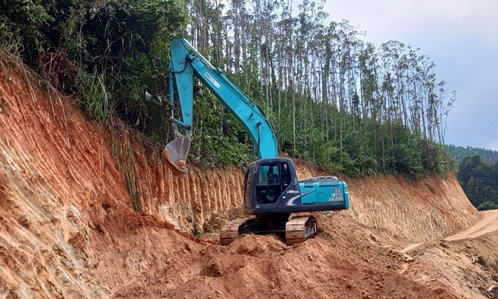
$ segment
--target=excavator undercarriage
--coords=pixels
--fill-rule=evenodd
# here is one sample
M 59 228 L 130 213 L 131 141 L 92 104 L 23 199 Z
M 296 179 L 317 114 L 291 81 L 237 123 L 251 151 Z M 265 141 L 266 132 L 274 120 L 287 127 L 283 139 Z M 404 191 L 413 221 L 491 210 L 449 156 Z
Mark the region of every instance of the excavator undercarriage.
M 276 234 L 281 238 L 289 245 L 300 243 L 316 235 L 318 229 L 316 217 L 310 216 L 296 216 L 287 221 L 289 215 L 284 214 L 277 217 L 239 218 L 231 221 L 220 229 L 220 245 L 228 245 L 240 236 L 246 234 L 268 234 L 272 233 Z

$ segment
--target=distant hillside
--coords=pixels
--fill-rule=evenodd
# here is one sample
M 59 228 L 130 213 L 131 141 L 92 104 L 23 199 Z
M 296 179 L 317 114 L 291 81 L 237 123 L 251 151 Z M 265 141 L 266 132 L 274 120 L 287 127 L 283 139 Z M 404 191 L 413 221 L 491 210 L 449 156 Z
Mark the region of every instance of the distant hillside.
M 476 154 L 482 157 L 482 159 L 490 163 L 494 163 L 498 158 L 498 151 L 488 149 L 472 147 L 468 146 L 467 147 L 457 146 L 451 144 L 446 146 L 452 157 L 456 162 L 457 168 L 461 163 L 464 157 L 470 155 L 474 155 Z
M 458 169 L 457 178 L 469 200 L 479 210 L 498 209 L 498 151 L 481 148 L 475 148 L 468 146 L 465 148 L 460 146 L 448 145 L 447 148 L 451 156 L 456 162 L 456 166 Z

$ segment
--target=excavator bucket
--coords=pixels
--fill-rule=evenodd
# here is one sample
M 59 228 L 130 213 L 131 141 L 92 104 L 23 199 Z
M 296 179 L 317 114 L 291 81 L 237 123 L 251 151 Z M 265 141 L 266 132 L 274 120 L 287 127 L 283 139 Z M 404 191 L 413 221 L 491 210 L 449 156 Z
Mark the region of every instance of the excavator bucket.
M 186 164 L 186 160 L 188 155 L 192 138 L 188 136 L 180 136 L 167 144 L 162 154 L 163 159 L 167 165 L 167 167 L 173 171 L 176 176 L 182 176 L 186 174 L 187 170 Z

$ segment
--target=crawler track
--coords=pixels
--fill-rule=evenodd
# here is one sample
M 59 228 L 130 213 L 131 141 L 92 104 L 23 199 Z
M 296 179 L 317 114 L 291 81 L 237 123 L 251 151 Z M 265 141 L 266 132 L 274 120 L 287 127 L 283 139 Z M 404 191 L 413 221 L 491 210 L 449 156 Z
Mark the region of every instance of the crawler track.
M 231 221 L 220 229 L 220 244 L 223 245 L 227 245 L 231 243 L 237 238 L 240 236 L 239 228 L 245 225 L 250 219 L 251 218 L 240 218 Z
M 231 243 L 241 235 L 250 233 L 259 234 L 277 233 L 289 245 L 300 243 L 316 235 L 317 231 L 317 220 L 312 216 L 300 216 L 287 221 L 277 221 L 269 222 L 261 221 L 255 218 L 243 218 L 232 220 L 221 228 L 220 233 L 220 245 L 227 245 Z
M 318 229 L 317 224 L 317 220 L 312 216 L 305 216 L 301 217 L 296 217 L 287 222 L 286 227 L 285 234 L 286 244 L 291 245 L 303 242 L 308 239 L 316 235 Z

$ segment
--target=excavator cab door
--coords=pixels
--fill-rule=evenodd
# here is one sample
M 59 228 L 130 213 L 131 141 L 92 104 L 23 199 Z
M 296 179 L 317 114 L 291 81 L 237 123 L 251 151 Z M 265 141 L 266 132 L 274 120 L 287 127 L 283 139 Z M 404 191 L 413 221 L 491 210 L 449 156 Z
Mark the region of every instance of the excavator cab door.
M 280 172 L 280 163 L 272 163 L 270 164 L 260 164 L 258 168 L 257 179 L 258 177 L 257 192 L 257 200 L 259 204 L 271 204 L 276 203 L 282 191 L 281 187 Z

